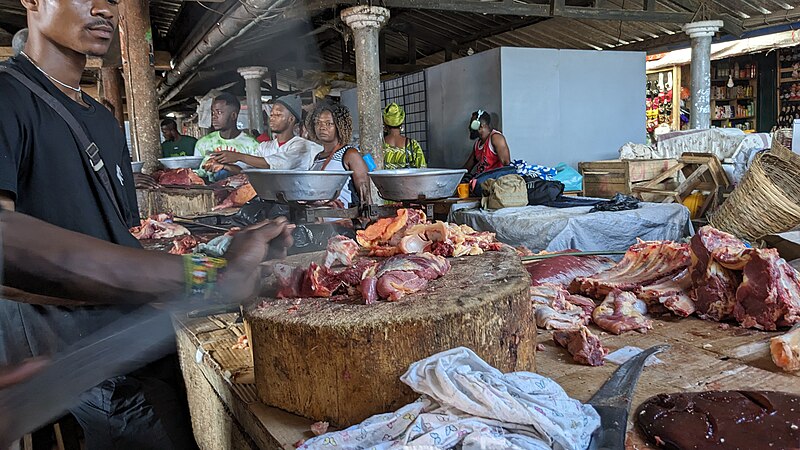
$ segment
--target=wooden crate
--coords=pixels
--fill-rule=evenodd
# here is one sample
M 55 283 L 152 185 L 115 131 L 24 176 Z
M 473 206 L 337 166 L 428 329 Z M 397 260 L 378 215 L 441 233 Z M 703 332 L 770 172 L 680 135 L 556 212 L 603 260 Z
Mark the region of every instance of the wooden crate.
M 589 162 L 581 162 L 578 166 L 583 178 L 584 195 L 589 197 L 610 198 L 617 193 L 630 194 L 634 185 L 654 178 L 678 162 L 673 159 L 659 159 L 657 160 L 609 160 Z

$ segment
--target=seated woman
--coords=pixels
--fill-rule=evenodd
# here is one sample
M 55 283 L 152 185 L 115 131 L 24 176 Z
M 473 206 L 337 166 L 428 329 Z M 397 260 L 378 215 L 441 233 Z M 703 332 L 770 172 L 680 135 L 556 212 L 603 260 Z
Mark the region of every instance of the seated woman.
M 383 111 L 384 131 L 384 142 L 383 146 L 384 154 L 384 169 L 391 169 L 414 168 L 423 168 L 427 167 L 425 157 L 421 147 L 417 141 L 409 138 L 401 134 L 402 130 L 402 126 L 405 120 L 405 112 L 400 106 L 395 103 L 389 103 Z
M 362 203 L 370 201 L 370 192 L 367 166 L 360 152 L 350 142 L 352 138 L 352 118 L 348 109 L 344 105 L 322 102 L 309 115 L 307 119 L 307 127 L 309 135 L 309 139 L 323 146 L 323 151 L 316 156 L 310 171 L 353 171 L 351 179 L 342 190 L 337 202 L 344 208 L 348 208 L 355 202 L 352 194 L 354 190 Z
M 475 168 L 475 175 L 479 175 L 485 172 L 505 166 L 511 163 L 510 151 L 505 137 L 498 131 L 493 128 L 490 114 L 482 110 L 478 110 L 472 114 L 469 124 L 470 138 L 475 140 L 473 150 L 463 167 L 470 173 Z

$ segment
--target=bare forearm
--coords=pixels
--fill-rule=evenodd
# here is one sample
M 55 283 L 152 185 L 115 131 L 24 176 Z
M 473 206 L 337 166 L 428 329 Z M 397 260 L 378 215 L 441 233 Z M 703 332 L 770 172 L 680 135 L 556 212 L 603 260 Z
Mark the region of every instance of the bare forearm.
M 182 258 L 172 255 L 129 248 L 112 244 L 87 236 L 62 229 L 22 214 L 3 211 L 0 215 L 2 222 L 3 253 L 6 285 L 32 293 L 96 304 L 124 304 L 174 300 L 182 296 L 184 287 L 183 264 Z
M 250 166 L 257 168 L 265 169 L 269 169 L 270 167 L 265 158 L 258 156 L 250 155 L 246 155 L 242 154 L 240 157 L 240 161 Z

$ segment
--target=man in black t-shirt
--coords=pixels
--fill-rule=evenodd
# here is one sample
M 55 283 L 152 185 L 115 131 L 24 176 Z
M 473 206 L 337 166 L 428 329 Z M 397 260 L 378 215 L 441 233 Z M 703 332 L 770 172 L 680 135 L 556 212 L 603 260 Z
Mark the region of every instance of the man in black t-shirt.
M 98 148 L 108 175 L 111 192 L 107 192 L 66 123 L 54 110 L 8 73 L 0 74 L 0 205 L 73 231 L 125 246 L 140 247 L 127 228 L 138 223 L 138 210 L 129 153 L 121 130 L 111 113 L 81 90 L 79 84 L 88 56 L 102 56 L 108 49 L 118 21 L 116 0 L 82 0 L 60 1 L 20 0 L 27 11 L 29 36 L 23 52 L 3 65 L 21 73 L 43 88 L 69 110 Z M 191 448 L 195 446 L 181 397 L 169 383 L 177 381 L 174 376 L 165 377 L 151 371 L 137 375 L 117 377 L 86 393 L 81 404 L 72 411 L 85 429 L 87 449 L 123 448 Z M 123 316 L 131 307 L 113 306 L 65 308 L 23 304 L 0 299 L 0 364 L 14 364 L 32 356 L 51 354 Z M 128 277 L 136 275 L 120 270 L 119 276 Z

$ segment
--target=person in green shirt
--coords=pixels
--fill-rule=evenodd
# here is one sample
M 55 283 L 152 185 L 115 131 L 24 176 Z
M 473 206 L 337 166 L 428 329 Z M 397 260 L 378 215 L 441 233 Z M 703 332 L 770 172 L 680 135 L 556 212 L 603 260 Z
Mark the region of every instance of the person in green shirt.
M 397 103 L 390 103 L 385 107 L 383 112 L 384 130 L 384 142 L 383 146 L 384 154 L 384 169 L 390 169 L 413 168 L 423 168 L 427 167 L 425 157 L 422 149 L 420 145 L 416 140 L 408 138 L 401 134 L 402 130 L 402 126 L 405 120 L 405 111 Z
M 248 155 L 259 156 L 259 143 L 251 135 L 237 128 L 237 119 L 240 108 L 240 103 L 237 97 L 228 93 L 222 93 L 213 100 L 211 111 L 212 126 L 215 131 L 199 139 L 195 146 L 194 155 L 205 157 L 196 173 L 201 177 L 206 178 L 213 182 L 218 181 L 241 172 L 247 165 L 241 162 L 237 162 L 232 164 L 219 162 L 215 159 L 215 155 L 221 152 L 236 152 Z
M 170 119 L 166 119 L 161 122 L 161 131 L 166 140 L 161 145 L 162 154 L 164 158 L 183 156 L 190 156 L 194 155 L 194 150 L 197 140 L 193 137 L 179 134 L 175 120 Z

